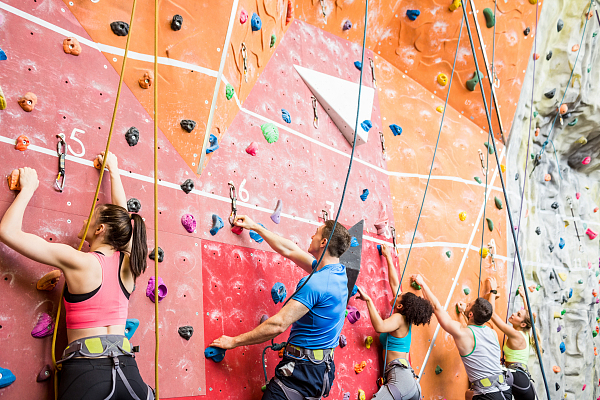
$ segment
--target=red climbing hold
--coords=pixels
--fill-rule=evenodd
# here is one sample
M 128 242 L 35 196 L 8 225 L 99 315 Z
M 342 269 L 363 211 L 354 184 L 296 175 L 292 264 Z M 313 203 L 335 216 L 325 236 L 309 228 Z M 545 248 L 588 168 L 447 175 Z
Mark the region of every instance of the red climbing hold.
M 562 104 L 559 109 L 560 114 L 562 115 L 567 113 L 568 111 L 568 105 L 566 104 Z
M 582 160 L 582 164 L 585 165 L 586 165 L 590 164 L 591 160 L 591 157 L 588 156 L 586 157 Z
M 231 230 L 231 231 L 237 235 L 239 235 L 243 232 L 243 228 L 238 226 L 233 226 Z
M 533 58 L 534 60 L 538 60 L 540 57 L 541 56 L 537 53 L 534 53 Z
M 240 16 L 239 20 L 241 24 L 244 24 L 248 19 L 248 14 L 243 8 L 240 12 Z
M 288 0 L 287 6 L 286 21 L 286 25 L 288 25 L 292 20 L 294 18 L 293 13 L 293 8 L 292 1 L 290 0 Z
M 148 89 L 153 86 L 154 77 L 152 72 L 150 71 L 146 71 L 142 77 L 138 80 L 139 86 L 144 89 Z
M 41 382 L 45 381 L 51 377 L 51 368 L 49 364 L 46 364 L 39 373 L 36 380 L 37 382 Z
M 246 152 L 252 156 L 257 156 L 258 146 L 256 142 L 251 142 L 249 146 L 246 148 Z

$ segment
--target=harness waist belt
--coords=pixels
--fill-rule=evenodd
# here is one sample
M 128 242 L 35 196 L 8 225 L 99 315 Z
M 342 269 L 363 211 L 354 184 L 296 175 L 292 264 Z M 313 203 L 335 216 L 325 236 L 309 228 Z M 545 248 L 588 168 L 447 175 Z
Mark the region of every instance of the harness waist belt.
M 305 356 L 312 360 L 317 361 L 321 361 L 325 359 L 329 356 L 333 359 L 334 352 L 334 348 L 326 349 L 307 349 L 299 347 L 294 345 L 288 344 L 285 349 L 285 353 L 286 352 L 294 357 L 301 358 Z
M 491 387 L 496 387 L 501 390 L 501 386 L 505 384 L 505 379 L 504 374 L 498 374 L 500 375 L 495 375 L 481 379 L 470 382 L 471 388 L 480 389 L 487 389 Z
M 516 369 L 520 369 L 526 372 L 528 372 L 527 364 L 526 366 L 525 364 L 518 362 L 506 362 L 505 360 L 505 364 L 506 368 L 516 370 Z

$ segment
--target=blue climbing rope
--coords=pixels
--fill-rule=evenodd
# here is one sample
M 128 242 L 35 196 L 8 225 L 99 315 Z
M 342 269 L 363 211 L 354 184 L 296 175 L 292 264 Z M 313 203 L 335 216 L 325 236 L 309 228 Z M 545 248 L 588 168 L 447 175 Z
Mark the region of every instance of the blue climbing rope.
M 445 102 L 435 147 L 428 177 L 416 224 L 411 241 L 402 273 L 389 316 L 392 316 L 400 291 L 402 282 L 408 263 L 415 238 L 424 206 L 426 196 L 428 189 L 438 147 L 448 104 L 450 92 L 452 85 L 459 49 L 463 26 L 465 21 L 464 15 L 460 27 L 452 70 L 448 86 L 448 90 Z M 387 351 L 385 351 L 384 362 L 384 370 L 387 363 Z M 388 348 L 387 342 L 390 336 L 388 335 L 384 349 Z

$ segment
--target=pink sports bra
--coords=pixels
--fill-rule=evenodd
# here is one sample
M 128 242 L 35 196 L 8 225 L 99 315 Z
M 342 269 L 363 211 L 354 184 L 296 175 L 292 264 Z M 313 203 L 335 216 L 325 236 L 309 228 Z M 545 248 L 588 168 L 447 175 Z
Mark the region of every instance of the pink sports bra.
M 66 313 L 66 323 L 68 329 L 80 329 L 102 327 L 114 325 L 125 325 L 128 311 L 129 294 L 121 281 L 120 275 L 121 265 L 125 254 L 117 251 L 110 258 L 98 252 L 91 253 L 98 259 L 102 268 L 102 283 L 98 288 L 88 294 L 71 294 L 66 286 L 64 301 Z

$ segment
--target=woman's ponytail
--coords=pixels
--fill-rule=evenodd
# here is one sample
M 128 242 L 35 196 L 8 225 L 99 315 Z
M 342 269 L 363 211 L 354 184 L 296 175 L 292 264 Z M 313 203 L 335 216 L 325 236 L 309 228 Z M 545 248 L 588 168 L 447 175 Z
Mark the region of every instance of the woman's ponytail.
M 133 223 L 133 230 L 131 243 L 130 264 L 130 269 L 135 279 L 138 277 L 146 270 L 147 265 L 147 261 L 146 259 L 148 252 L 145 223 L 142 218 L 142 217 L 134 213 L 130 216 Z

